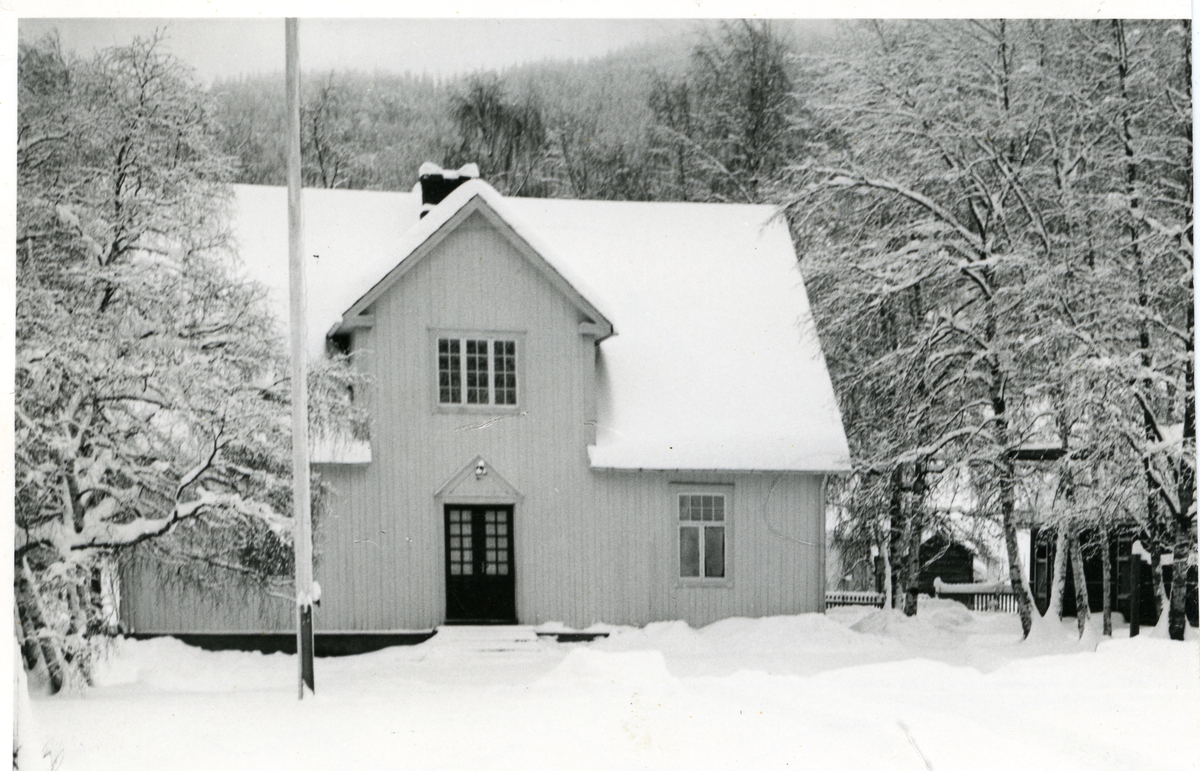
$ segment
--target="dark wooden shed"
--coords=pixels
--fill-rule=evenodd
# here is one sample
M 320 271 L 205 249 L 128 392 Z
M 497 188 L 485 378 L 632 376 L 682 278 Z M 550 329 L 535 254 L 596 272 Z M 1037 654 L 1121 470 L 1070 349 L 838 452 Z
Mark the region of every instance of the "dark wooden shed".
M 919 555 L 922 566 L 919 581 L 919 593 L 935 595 L 933 584 L 935 578 L 940 578 L 944 583 L 967 584 L 974 582 L 974 552 L 962 543 L 947 538 L 944 534 L 938 533 L 925 540 L 920 546 Z M 969 604 L 970 597 L 953 597 Z

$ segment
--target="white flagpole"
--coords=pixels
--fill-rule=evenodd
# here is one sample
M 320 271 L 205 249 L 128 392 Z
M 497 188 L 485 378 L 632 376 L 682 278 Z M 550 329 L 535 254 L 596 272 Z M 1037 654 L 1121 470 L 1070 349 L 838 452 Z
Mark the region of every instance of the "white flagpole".
M 292 435 L 295 578 L 297 613 L 297 650 L 299 665 L 299 698 L 303 699 L 305 686 L 314 691 L 312 608 L 312 545 L 308 451 L 308 417 L 305 307 L 306 291 L 303 260 L 300 133 L 300 83 L 297 18 L 286 18 L 285 23 L 287 112 L 287 174 L 288 196 Z

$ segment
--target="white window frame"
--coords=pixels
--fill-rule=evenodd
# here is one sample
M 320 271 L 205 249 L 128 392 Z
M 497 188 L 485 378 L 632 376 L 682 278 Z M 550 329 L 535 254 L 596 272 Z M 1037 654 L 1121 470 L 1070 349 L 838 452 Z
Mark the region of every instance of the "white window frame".
M 434 411 L 440 413 L 506 413 L 519 411 L 523 403 L 524 381 L 524 354 L 525 334 L 520 332 L 488 331 L 449 329 L 429 329 L 431 399 Z M 487 378 L 488 404 L 473 404 L 467 402 L 466 342 L 470 340 L 487 340 L 488 374 Z M 495 404 L 494 359 L 494 346 L 495 342 L 512 342 L 515 348 L 516 404 Z M 444 339 L 458 340 L 459 348 L 461 402 L 442 403 L 440 397 L 439 344 Z
M 670 485 L 671 499 L 672 540 L 674 575 L 678 586 L 689 587 L 731 587 L 733 583 L 733 553 L 734 487 L 728 484 L 675 483 Z M 682 530 L 686 527 L 699 528 L 699 566 L 702 573 L 705 568 L 705 540 L 703 530 L 707 527 L 724 527 L 724 575 L 719 577 L 682 575 L 682 563 L 681 546 Z M 710 495 L 723 497 L 724 518 L 719 526 L 714 520 L 709 522 L 689 520 L 680 520 L 680 497 L 686 495 Z

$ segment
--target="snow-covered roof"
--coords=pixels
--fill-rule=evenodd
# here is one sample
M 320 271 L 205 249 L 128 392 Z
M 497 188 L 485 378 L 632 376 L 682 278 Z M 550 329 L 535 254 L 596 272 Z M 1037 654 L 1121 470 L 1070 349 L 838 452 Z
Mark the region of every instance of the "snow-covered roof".
M 462 208 L 482 201 L 532 247 L 564 281 L 612 325 L 614 334 L 599 344 L 597 442 L 589 450 L 592 467 L 616 469 L 674 469 L 842 472 L 850 469 L 848 445 L 786 224 L 773 219 L 772 207 L 744 205 L 550 200 L 503 197 L 483 181 L 468 180 L 421 220 L 419 194 L 307 189 L 303 193 L 307 263 L 309 351 L 319 356 L 326 336 L 355 305 Z M 235 186 L 234 234 L 248 275 L 269 287 L 269 299 L 281 319 L 287 320 L 287 225 L 285 188 Z
M 355 316 L 366 311 L 384 291 L 420 258 L 418 250 L 460 213 L 464 215 L 485 205 L 500 218 L 496 225 L 510 227 L 517 238 L 524 241 L 536 255 L 536 267 L 587 315 L 605 328 L 602 337 L 611 332 L 609 319 L 580 291 L 589 288 L 589 277 L 586 271 L 580 271 L 577 262 L 560 251 L 560 246 L 542 238 L 538 228 L 526 223 L 519 206 L 514 208 L 508 201 L 525 201 L 531 199 L 506 199 L 488 184 L 475 180 L 469 180 L 458 187 L 407 231 L 394 249 L 400 258 L 390 270 L 374 276 L 378 281 L 342 314 L 342 321 L 351 324 Z

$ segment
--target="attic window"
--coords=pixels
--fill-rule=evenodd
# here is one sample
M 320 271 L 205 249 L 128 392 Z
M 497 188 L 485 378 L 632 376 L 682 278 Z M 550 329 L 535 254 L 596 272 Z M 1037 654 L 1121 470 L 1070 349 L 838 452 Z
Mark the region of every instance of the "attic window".
M 515 340 L 466 335 L 461 337 L 437 337 L 438 401 L 440 405 L 490 406 L 517 406 L 517 346 Z

